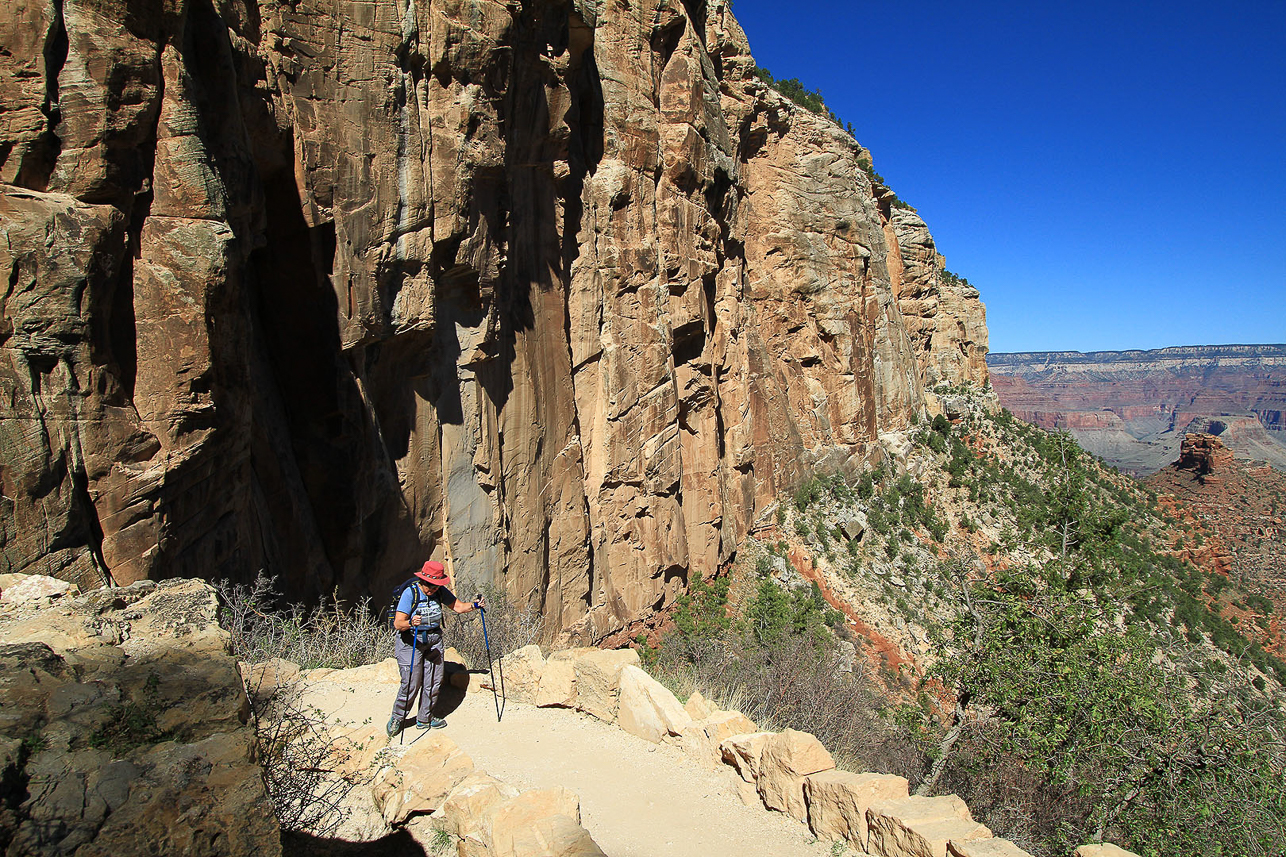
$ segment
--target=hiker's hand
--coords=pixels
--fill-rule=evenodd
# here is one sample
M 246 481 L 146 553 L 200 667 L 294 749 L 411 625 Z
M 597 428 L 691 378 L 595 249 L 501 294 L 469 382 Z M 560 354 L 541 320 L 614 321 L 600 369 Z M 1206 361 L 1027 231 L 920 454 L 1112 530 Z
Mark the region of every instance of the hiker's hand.
M 480 594 L 476 597 L 473 605 L 475 609 L 485 609 L 486 605 L 485 598 Z
M 422 617 L 416 613 L 410 620 L 410 625 L 417 626 L 421 624 Z

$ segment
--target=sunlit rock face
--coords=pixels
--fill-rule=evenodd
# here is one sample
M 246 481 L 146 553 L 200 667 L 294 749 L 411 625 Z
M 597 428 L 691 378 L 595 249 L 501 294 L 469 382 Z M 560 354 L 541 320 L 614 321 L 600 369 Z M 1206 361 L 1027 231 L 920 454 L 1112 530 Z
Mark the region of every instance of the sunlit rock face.
M 644 0 L 248 3 L 243 0 L 31 0 L 0 9 L 0 228 L 1 232 L 0 396 L 0 571 L 41 571 L 88 586 L 147 578 L 276 575 L 290 593 L 378 594 L 428 556 L 453 558 L 457 592 L 494 586 L 538 608 L 548 632 L 594 640 L 672 601 L 691 578 L 712 573 L 776 497 L 811 469 L 862 461 L 881 432 L 904 428 L 936 382 L 985 381 L 986 330 L 977 291 L 944 287 L 933 241 L 919 218 L 883 204 L 858 162 L 870 155 L 832 122 L 794 106 L 758 80 L 745 37 L 723 2 Z

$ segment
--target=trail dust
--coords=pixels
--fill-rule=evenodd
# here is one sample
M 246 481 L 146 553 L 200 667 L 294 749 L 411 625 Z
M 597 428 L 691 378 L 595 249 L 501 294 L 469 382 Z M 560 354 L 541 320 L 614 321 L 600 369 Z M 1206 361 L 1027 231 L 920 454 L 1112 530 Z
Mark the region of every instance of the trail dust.
M 446 716 L 447 726 L 440 731 L 458 744 L 478 768 L 518 788 L 562 786 L 579 794 L 583 825 L 609 857 L 711 857 L 725 854 L 740 857 L 828 857 L 832 844 L 817 841 L 805 825 L 783 814 L 745 805 L 739 796 L 740 779 L 729 766 L 705 767 L 674 746 L 652 744 L 582 713 L 508 702 L 499 723 L 491 692 L 470 692 Z M 333 673 L 326 680 L 307 683 L 304 700 L 338 726 L 386 724 L 397 689 L 396 683 L 345 681 Z M 407 745 L 421 733 L 413 725 L 401 738 Z

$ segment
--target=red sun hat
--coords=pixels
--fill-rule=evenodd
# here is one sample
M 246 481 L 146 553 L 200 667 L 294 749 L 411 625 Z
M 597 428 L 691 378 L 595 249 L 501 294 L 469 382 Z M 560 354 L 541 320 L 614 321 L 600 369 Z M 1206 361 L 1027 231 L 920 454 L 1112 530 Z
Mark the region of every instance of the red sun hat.
M 443 564 L 439 562 L 430 560 L 424 563 L 421 570 L 414 573 L 416 577 L 430 584 L 440 586 L 446 586 L 449 582 L 447 577 L 445 568 Z

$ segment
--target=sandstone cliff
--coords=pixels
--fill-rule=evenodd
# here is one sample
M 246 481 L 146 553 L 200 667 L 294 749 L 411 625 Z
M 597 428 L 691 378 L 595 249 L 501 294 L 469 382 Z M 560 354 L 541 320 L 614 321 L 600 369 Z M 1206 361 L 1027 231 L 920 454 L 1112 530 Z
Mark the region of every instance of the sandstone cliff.
M 672 600 L 691 576 L 711 573 L 780 491 L 813 465 L 840 466 L 924 408 L 926 384 L 985 380 L 986 329 L 977 292 L 945 285 L 933 241 L 917 216 L 891 208 L 857 163 L 870 155 L 835 125 L 788 102 L 758 80 L 745 37 L 722 0 L 558 0 L 353 3 L 342 0 L 21 0 L 0 10 L 0 270 L 6 282 L 0 302 L 0 571 L 39 571 L 90 586 L 162 577 L 279 575 L 289 592 L 379 593 L 427 555 L 455 557 L 461 593 L 492 583 L 540 605 L 548 628 L 594 639 Z
M 1019 417 L 1047 429 L 1068 429 L 1082 446 L 1123 470 L 1137 474 L 1152 473 L 1176 460 L 1186 432 L 1215 433 L 1241 457 L 1267 461 L 1280 469 L 1286 469 L 1286 345 L 1231 345 L 1164 348 L 1152 351 L 1015 353 L 988 355 L 992 381 L 1001 403 Z

